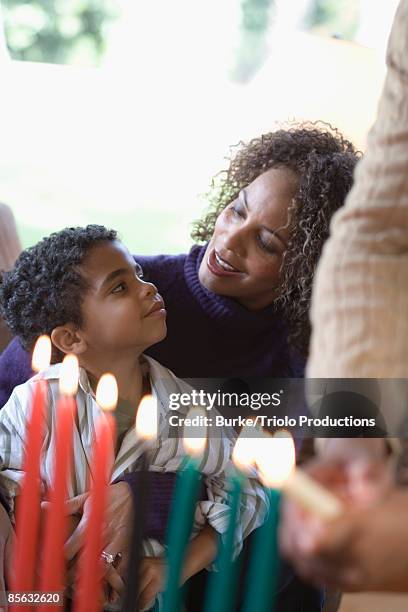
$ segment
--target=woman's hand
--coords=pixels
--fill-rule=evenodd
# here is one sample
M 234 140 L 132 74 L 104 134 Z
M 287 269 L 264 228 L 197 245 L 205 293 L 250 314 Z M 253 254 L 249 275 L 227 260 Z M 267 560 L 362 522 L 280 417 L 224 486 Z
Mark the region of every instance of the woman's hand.
M 118 601 L 120 597 L 124 594 L 125 588 L 124 582 L 122 576 L 121 577 L 119 567 L 114 567 L 105 563 L 100 559 L 100 575 L 103 580 L 103 601 L 111 603 Z M 70 587 L 69 595 L 78 588 L 79 573 L 78 572 L 78 556 L 76 556 L 67 564 L 66 585 Z
M 148 606 L 149 603 L 153 602 L 159 592 L 163 590 L 164 586 L 165 564 L 164 559 L 160 558 L 152 558 L 146 557 L 141 561 L 140 576 L 140 584 L 139 607 L 142 609 Z
M 121 553 L 122 559 L 116 568 L 104 564 L 105 591 L 109 593 L 111 601 L 118 594 L 123 593 L 124 588 L 123 577 L 126 571 L 128 555 L 128 547 L 132 523 L 133 503 L 130 488 L 126 482 L 120 482 L 109 486 L 108 502 L 103 533 L 103 550 L 112 554 Z M 68 578 L 71 583 L 75 574 L 76 561 L 80 550 L 83 546 L 87 523 L 89 519 L 90 503 L 89 493 L 74 497 L 66 503 L 66 511 L 70 518 L 69 536 L 65 546 L 66 557 L 69 563 Z M 43 501 L 42 507 L 46 511 L 50 503 Z
M 106 514 L 105 517 L 105 526 L 103 532 L 103 549 L 107 552 L 114 554 L 119 553 L 123 554 L 127 552 L 132 524 L 133 503 L 130 488 L 128 484 L 124 482 L 120 482 L 109 486 L 109 490 Z M 65 546 L 66 555 L 69 561 L 78 553 L 83 544 L 87 524 L 89 519 L 90 503 L 89 494 L 88 493 L 73 498 L 67 502 L 67 513 L 71 515 L 79 513 L 83 513 L 78 525 L 72 534 L 68 539 Z

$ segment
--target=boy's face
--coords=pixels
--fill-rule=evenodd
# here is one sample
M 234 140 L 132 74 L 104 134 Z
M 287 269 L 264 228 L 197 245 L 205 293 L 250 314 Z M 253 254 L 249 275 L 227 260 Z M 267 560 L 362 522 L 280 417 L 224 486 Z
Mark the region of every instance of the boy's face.
M 142 351 L 163 339 L 166 334 L 166 314 L 163 301 L 154 285 L 143 281 L 138 275 L 138 267 L 134 259 L 124 245 L 117 241 L 100 244 L 92 249 L 80 267 L 81 274 L 91 287 L 87 292 L 82 305 L 83 324 L 81 332 L 89 350 L 104 351 L 108 353 L 122 351 Z

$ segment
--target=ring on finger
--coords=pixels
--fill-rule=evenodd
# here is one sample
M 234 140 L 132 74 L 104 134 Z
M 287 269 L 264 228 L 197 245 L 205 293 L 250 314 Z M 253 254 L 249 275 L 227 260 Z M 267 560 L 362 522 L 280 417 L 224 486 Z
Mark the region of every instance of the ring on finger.
M 117 563 L 122 559 L 122 554 L 120 553 L 114 553 L 116 554 L 105 552 L 107 551 L 102 551 L 101 556 L 102 560 L 106 563 L 104 564 L 111 566 L 116 567 Z

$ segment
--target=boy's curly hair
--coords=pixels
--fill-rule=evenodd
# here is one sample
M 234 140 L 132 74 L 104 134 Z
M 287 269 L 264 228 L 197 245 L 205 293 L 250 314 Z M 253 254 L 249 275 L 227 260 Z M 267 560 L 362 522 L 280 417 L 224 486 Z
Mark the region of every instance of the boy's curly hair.
M 293 170 L 299 178 L 299 187 L 296 195 L 289 207 L 289 217 L 291 228 L 291 236 L 282 262 L 278 296 L 275 301 L 276 309 L 282 313 L 288 327 L 290 344 L 303 355 L 307 355 L 310 333 L 309 312 L 313 277 L 324 243 L 328 237 L 330 221 L 334 212 L 342 206 L 352 185 L 354 169 L 362 154 L 354 148 L 352 143 L 344 138 L 337 129 L 323 122 L 288 124 L 285 128 L 254 139 L 247 144 L 240 142 L 228 168 L 214 177 L 209 195 L 210 206 L 208 214 L 193 224 L 192 239 L 199 244 L 209 241 L 213 233 L 216 220 L 221 211 L 230 203 L 237 198 L 240 191 L 264 172 L 272 168 L 283 167 Z
M 81 305 L 88 286 L 78 268 L 92 248 L 103 242 L 111 242 L 117 239 L 117 232 L 98 225 L 89 225 L 85 227 L 67 228 L 44 238 L 34 246 L 23 251 L 17 260 L 13 269 L 2 274 L 0 280 L 0 307 L 2 315 L 12 332 L 18 336 L 26 349 L 31 351 L 37 338 L 44 333 L 50 335 L 55 327 L 71 322 L 80 327 L 82 323 Z

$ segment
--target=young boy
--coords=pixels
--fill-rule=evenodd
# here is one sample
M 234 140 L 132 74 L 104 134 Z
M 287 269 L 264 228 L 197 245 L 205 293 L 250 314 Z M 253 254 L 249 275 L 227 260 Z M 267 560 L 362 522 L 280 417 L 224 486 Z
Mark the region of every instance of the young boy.
M 52 480 L 52 463 L 55 439 L 56 401 L 58 394 L 59 363 L 65 354 L 72 353 L 78 357 L 81 369 L 77 397 L 78 415 L 74 435 L 74 470 L 69 485 L 69 498 L 88 491 L 92 466 L 90 461 L 95 422 L 101 414 L 94 396 L 96 383 L 102 374 L 110 370 L 115 376 L 118 384 L 120 401 L 116 412 L 118 436 L 112 481 L 124 474 L 138 469 L 138 459 L 144 449 L 142 441 L 137 439 L 133 428 L 136 409 L 143 394 L 150 390 L 158 399 L 159 429 L 167 419 L 169 393 L 188 393 L 191 388 L 154 360 L 143 355 L 143 351 L 166 336 L 166 313 L 162 299 L 155 286 L 142 280 L 140 268 L 123 244 L 118 241 L 116 232 L 100 226 L 91 225 L 84 228 L 68 228 L 52 235 L 21 254 L 12 271 L 4 274 L 0 291 L 0 301 L 6 322 L 26 348 L 31 350 L 38 335 L 49 334 L 53 345 L 53 365 L 42 375 L 49 386 L 50 410 L 43 450 L 42 477 L 45 496 Z M 230 465 L 232 437 L 228 434 L 222 437 L 210 437 L 200 468 L 205 478 L 207 500 L 198 503 L 195 517 L 194 536 L 188 551 L 183 571 L 183 581 L 210 564 L 216 555 L 218 534 L 225 532 L 228 520 L 226 470 Z M 0 414 L 0 460 L 12 495 L 18 492 L 18 485 L 22 467 L 27 418 L 31 394 L 38 377 L 34 377 L 26 383 L 17 387 Z M 266 499 L 263 489 L 254 480 L 249 480 L 242 499 L 238 540 L 242 541 L 252 530 L 261 524 L 266 512 Z M 146 576 L 141 579 L 141 605 L 151 602 L 163 586 L 163 546 L 158 541 L 149 540 L 144 543 L 144 555 L 156 558 L 144 563 Z M 159 434 L 157 444 L 149 453 L 151 471 L 173 472 L 180 468 L 185 452 L 180 438 L 170 438 Z

